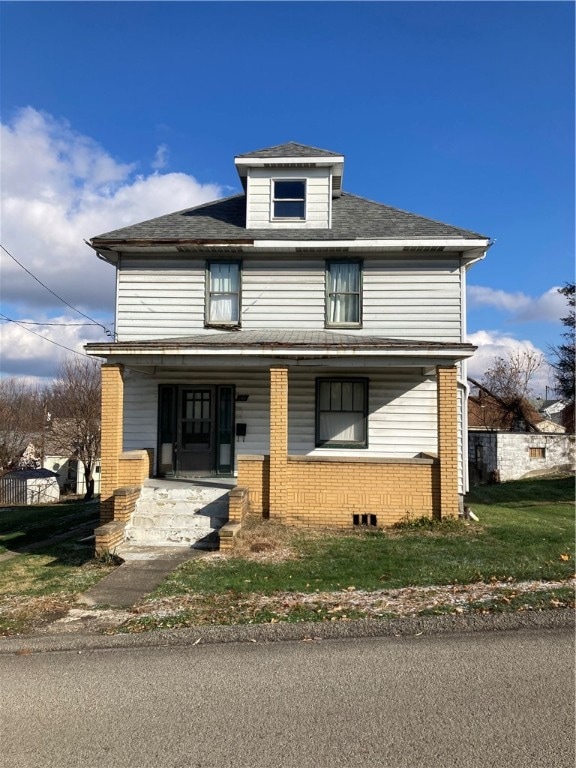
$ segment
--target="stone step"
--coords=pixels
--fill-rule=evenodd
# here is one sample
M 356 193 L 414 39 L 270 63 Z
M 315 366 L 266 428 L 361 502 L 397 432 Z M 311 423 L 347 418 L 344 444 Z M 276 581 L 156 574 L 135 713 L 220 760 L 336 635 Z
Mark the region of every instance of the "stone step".
M 219 499 L 206 503 L 175 501 L 171 500 L 161 501 L 146 500 L 137 502 L 136 509 L 138 513 L 147 514 L 178 514 L 191 515 L 200 514 L 208 517 L 213 516 L 227 516 L 228 512 L 228 499 Z
M 135 509 L 125 531 L 126 541 L 135 544 L 156 546 L 169 545 L 187 545 L 199 548 L 217 549 L 218 537 L 217 531 L 228 521 L 228 488 L 189 484 L 167 488 L 150 484 L 143 487 Z
M 187 528 L 179 529 L 174 527 L 164 528 L 134 528 L 128 525 L 125 530 L 125 541 L 129 544 L 156 546 L 181 546 L 186 545 L 201 548 L 212 549 L 217 547 L 218 533 L 212 529 L 203 529 Z
M 217 499 L 227 496 L 229 488 L 214 487 L 206 486 L 195 486 L 168 488 L 148 486 L 144 486 L 141 491 L 140 496 L 140 500 L 169 501 L 181 501 L 193 503 L 208 503 Z

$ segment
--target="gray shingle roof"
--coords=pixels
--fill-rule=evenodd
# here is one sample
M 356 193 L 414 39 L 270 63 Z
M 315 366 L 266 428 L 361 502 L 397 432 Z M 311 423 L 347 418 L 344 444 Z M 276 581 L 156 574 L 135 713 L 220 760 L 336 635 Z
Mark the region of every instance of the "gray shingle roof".
M 242 242 L 258 240 L 301 240 L 410 239 L 457 238 L 471 239 L 488 238 L 478 233 L 446 224 L 347 193 L 342 192 L 342 196 L 333 200 L 332 229 L 246 229 L 246 198 L 244 193 L 166 215 L 96 236 L 91 240 L 94 246 L 115 241 L 173 242 L 177 241 L 224 242 Z
M 303 348 L 320 348 L 351 350 L 405 350 L 416 351 L 431 350 L 441 352 L 448 349 L 472 352 L 476 347 L 466 343 L 438 342 L 427 340 L 419 340 L 384 338 L 379 336 L 359 335 L 326 330 L 304 331 L 239 330 L 225 332 L 203 333 L 190 336 L 144 341 L 134 341 L 116 342 L 115 346 L 138 351 L 148 351 L 172 349 L 213 348 L 244 349 L 273 348 L 280 349 Z M 98 348 L 109 347 L 109 342 L 88 344 L 86 348 L 94 351 Z
M 295 157 L 339 157 L 343 155 L 334 152 L 301 144 L 296 142 L 286 143 L 249 152 L 237 155 L 236 158 L 272 158 Z

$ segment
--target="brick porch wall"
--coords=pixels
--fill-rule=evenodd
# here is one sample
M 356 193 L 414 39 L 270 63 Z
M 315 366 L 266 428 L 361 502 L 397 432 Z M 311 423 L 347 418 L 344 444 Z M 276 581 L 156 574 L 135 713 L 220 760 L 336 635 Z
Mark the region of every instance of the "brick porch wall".
M 244 487 L 249 489 L 249 494 L 248 503 L 250 512 L 265 517 L 269 517 L 270 471 L 270 457 L 265 455 L 240 455 L 237 462 L 238 467 L 237 484 L 238 487 Z
M 353 526 L 353 515 L 375 514 L 378 527 L 388 526 L 403 520 L 432 516 L 438 505 L 438 461 L 430 458 L 407 459 L 319 457 L 290 456 L 288 460 L 288 477 L 284 508 L 281 520 L 287 524 L 311 527 L 330 526 L 348 528 Z

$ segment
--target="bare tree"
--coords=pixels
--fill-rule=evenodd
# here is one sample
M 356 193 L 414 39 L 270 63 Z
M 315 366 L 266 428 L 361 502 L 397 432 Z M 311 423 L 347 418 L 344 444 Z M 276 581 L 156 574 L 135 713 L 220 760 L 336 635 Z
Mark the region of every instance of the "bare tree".
M 43 393 L 36 387 L 19 378 L 12 377 L 0 380 L 0 469 L 6 469 L 17 466 L 20 458 L 29 444 L 40 441 L 44 426 Z
M 505 357 L 499 356 L 494 359 L 491 367 L 487 369 L 482 378 L 482 384 L 492 393 L 505 401 L 528 397 L 532 390 L 531 384 L 534 377 L 544 363 L 543 355 L 535 351 L 527 350 L 511 352 Z
M 101 390 L 100 363 L 89 358 L 77 358 L 67 359 L 57 371 L 57 377 L 50 393 L 51 427 L 51 440 L 61 453 L 75 459 L 83 465 L 86 489 L 85 500 L 93 498 L 94 492 L 94 469 L 100 454 L 101 439 L 100 434 Z

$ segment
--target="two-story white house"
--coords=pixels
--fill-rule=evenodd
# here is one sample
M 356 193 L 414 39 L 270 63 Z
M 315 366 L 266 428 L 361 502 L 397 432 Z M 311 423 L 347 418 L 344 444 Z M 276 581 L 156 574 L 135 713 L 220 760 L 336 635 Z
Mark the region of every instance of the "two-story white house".
M 102 432 L 102 523 L 119 522 L 106 542 L 116 541 L 144 477 L 237 476 L 237 489 L 231 493 L 231 520 L 247 509 L 297 525 L 387 525 L 406 517 L 456 515 L 466 485 L 466 360 L 475 350 L 466 340 L 465 293 L 467 268 L 483 257 L 491 242 L 487 237 L 341 191 L 345 156 L 294 142 L 236 156 L 235 163 L 245 192 L 94 237 L 90 243 L 99 256 L 117 269 L 116 340 L 86 346 L 90 353 L 104 358 Z

